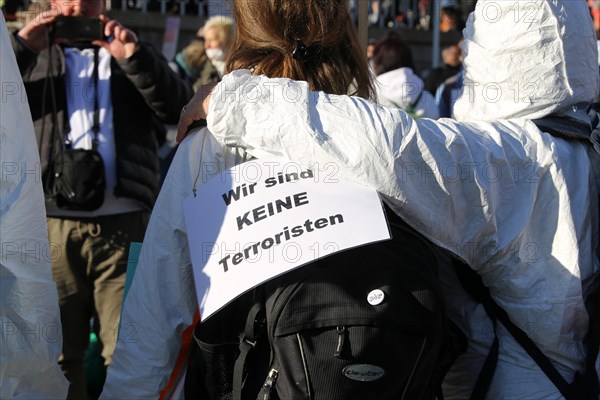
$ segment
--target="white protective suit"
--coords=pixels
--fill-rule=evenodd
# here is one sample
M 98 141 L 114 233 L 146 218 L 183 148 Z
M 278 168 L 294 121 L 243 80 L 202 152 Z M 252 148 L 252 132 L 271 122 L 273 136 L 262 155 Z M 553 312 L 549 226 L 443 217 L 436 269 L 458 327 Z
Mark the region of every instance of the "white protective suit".
M 197 174 L 199 190 L 209 171 L 214 173 L 243 160 L 243 154 L 234 152 L 240 147 L 259 158 L 268 154 L 295 160 L 306 167 L 336 163 L 341 176 L 375 187 L 405 221 L 436 243 L 462 258 L 481 275 L 496 301 L 508 312 L 514 323 L 527 332 L 569 382 L 586 357 L 582 342 L 589 322 L 582 293 L 600 267 L 595 251 L 599 238 L 598 206 L 592 179 L 589 146 L 552 137 L 525 118 L 564 112 L 575 118 L 588 118 L 572 105 L 596 99 L 599 82 L 595 39 L 585 2 L 567 1 L 500 2 L 480 0 L 464 31 L 465 71 L 469 85 L 455 111 L 460 120 L 414 120 L 402 110 L 386 108 L 358 98 L 310 92 L 306 83 L 250 75 L 249 71 L 237 71 L 225 77 L 212 96 L 208 121 L 212 135 L 205 132 L 193 135 L 181 144 L 155 208 L 133 283 L 123 309 L 122 323 L 135 327 L 135 337 L 119 339 L 102 398 L 154 398 L 164 389 L 175 367 L 185 330 L 192 326 L 197 305 L 181 201 L 191 194 Z M 453 316 L 468 332 L 470 340 L 468 352 L 459 359 L 448 376 L 445 390 L 446 398 L 467 398 L 492 341 L 491 326 L 481 307 L 469 301 L 458 286 L 448 288 L 448 302 Z M 499 362 L 488 394 L 488 399 L 560 399 L 557 389 L 501 325 Z M 455 279 L 449 271 L 442 271 L 446 281 Z M 217 144 L 214 138 L 233 147 L 229 150 Z
M 243 150 L 224 146 L 204 129 L 181 143 L 172 162 L 151 216 L 134 277 L 122 309 L 119 336 L 101 399 L 156 399 L 161 391 L 165 392 L 162 398 L 184 398 L 181 391 L 186 364 L 176 362 L 180 351 L 191 338 L 188 328 L 193 326 L 197 303 L 189 248 L 182 205 L 183 200 L 192 195 L 194 187 L 202 191 L 202 184 L 223 171 L 247 160 L 249 156 Z M 167 385 L 172 374 L 174 378 L 175 386 Z
M 437 119 L 439 115 L 438 107 L 432 94 L 425 90 L 423 80 L 414 73 L 412 69 L 406 67 L 400 68 L 378 75 L 375 79 L 375 86 L 378 103 L 385 106 L 401 108 L 413 113 L 416 117 L 421 117 Z
M 68 383 L 57 363 L 62 347 L 62 334 L 56 286 L 52 280 L 50 260 L 56 253 L 49 247 L 43 195 L 40 176 L 40 162 L 27 97 L 12 48 L 3 16 L 0 18 L 0 80 L 2 87 L 2 101 L 0 105 L 0 163 L 1 167 L 0 198 L 0 390 L 0 399 L 63 399 L 67 396 Z

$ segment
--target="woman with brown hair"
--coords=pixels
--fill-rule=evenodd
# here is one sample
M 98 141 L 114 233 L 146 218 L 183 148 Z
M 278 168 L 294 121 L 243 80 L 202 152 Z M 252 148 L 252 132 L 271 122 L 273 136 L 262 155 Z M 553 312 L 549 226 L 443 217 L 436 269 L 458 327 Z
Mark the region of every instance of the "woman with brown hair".
M 227 70 L 251 69 L 253 74 L 274 77 L 285 77 L 307 82 L 311 90 L 318 88 L 328 93 L 356 95 L 367 99 L 373 96 L 373 88 L 366 60 L 361 50 L 351 21 L 348 15 L 347 2 L 342 0 L 306 1 L 300 6 L 297 2 L 287 1 L 251 1 L 235 1 L 234 11 L 237 34 L 227 62 Z
M 182 142 L 172 163 L 151 218 L 134 278 L 123 307 L 119 339 L 102 398 L 114 398 L 168 398 L 182 396 L 183 377 L 187 371 L 187 397 L 191 398 L 189 385 L 202 385 L 202 376 L 195 380 L 191 375 L 203 373 L 187 366 L 194 344 L 191 335 L 199 319 L 190 252 L 182 205 L 182 201 L 197 191 L 201 191 L 205 182 L 234 166 L 259 155 L 235 146 L 229 147 L 219 144 L 207 129 L 201 129 Z M 235 5 L 236 37 L 227 61 L 227 69 L 235 75 L 238 69 L 250 69 L 253 74 L 264 74 L 272 78 L 286 77 L 305 81 L 306 90 L 323 90 L 341 95 L 352 94 L 371 99 L 373 92 L 366 59 L 361 51 L 348 14 L 346 0 L 236 0 Z M 390 266 L 378 257 L 378 265 L 360 264 L 350 272 L 350 259 L 343 265 L 335 255 L 324 259 L 335 268 L 345 268 L 337 274 L 354 273 L 360 283 L 366 267 L 370 274 Z M 224 326 L 232 326 L 245 322 L 248 310 L 239 314 L 227 313 L 223 318 Z M 384 384 L 399 386 L 402 379 L 390 368 Z M 345 381 L 343 390 L 347 390 L 357 383 L 340 375 Z M 428 343 L 428 349 L 421 351 L 427 353 L 436 351 L 436 342 Z M 422 392 L 430 392 L 432 388 L 423 385 L 414 387 Z M 411 245 L 417 249 L 430 248 L 415 241 Z M 205 397 L 194 392 L 193 398 L 214 398 L 205 393 Z M 361 384 L 372 393 L 377 386 Z M 409 343 L 394 336 L 405 349 Z M 409 380 L 414 375 L 415 365 L 407 374 Z M 344 252 L 346 259 L 358 252 Z M 386 356 L 398 354 L 386 348 Z M 366 304 L 365 295 L 361 294 L 360 304 Z M 279 126 L 272 130 L 295 128 Z M 427 252 L 427 263 L 433 256 Z M 236 124 L 231 119 L 223 124 Z M 412 260 L 426 259 L 420 255 Z M 394 358 L 394 364 L 404 362 Z M 335 286 L 335 278 L 329 282 Z

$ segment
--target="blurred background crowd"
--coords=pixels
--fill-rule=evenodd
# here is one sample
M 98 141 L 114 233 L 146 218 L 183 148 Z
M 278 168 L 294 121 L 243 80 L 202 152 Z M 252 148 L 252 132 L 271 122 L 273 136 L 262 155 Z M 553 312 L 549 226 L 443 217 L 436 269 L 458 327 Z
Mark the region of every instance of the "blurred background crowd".
M 431 49 L 435 6 L 433 0 L 368 0 L 369 41 L 372 48 L 375 43 L 385 38 L 390 32 L 399 34 L 404 42 L 411 48 L 415 73 L 426 81 L 426 90 L 435 95 L 438 86 L 447 78 L 457 73 L 460 64 L 459 43 L 466 18 L 475 7 L 477 0 L 439 0 L 440 55 L 432 57 Z M 230 17 L 232 9 L 229 0 L 107 0 L 108 16 L 122 22 L 137 33 L 140 39 L 151 42 L 163 50 L 165 57 L 176 62 L 183 71 L 195 75 L 199 73 L 198 66 L 203 63 L 205 35 L 202 28 L 208 20 L 216 15 Z M 1 7 L 10 30 L 17 30 L 41 11 L 49 8 L 49 0 L 0 0 Z M 593 18 L 596 32 L 600 32 L 600 0 L 586 0 Z M 348 0 L 349 11 L 358 26 L 358 5 L 361 0 Z M 210 66 L 198 83 L 214 80 L 217 76 Z M 216 43 L 209 38 L 207 49 Z M 184 54 L 188 67 L 183 67 Z M 227 31 L 217 27 L 220 32 Z
M 141 39 L 153 42 L 160 47 L 165 40 L 175 40 L 178 50 L 184 47 L 195 35 L 197 29 L 211 17 L 216 15 L 231 16 L 231 3 L 227 0 L 107 0 L 108 16 L 123 22 L 129 28 L 135 30 Z M 431 43 L 431 33 L 433 26 L 434 0 L 363 0 L 368 2 L 368 11 L 369 35 L 373 41 L 379 39 L 389 30 L 410 31 L 409 44 L 416 43 L 422 47 Z M 443 42 L 456 41 L 455 36 L 459 35 L 464 25 L 464 19 L 475 6 L 476 0 L 442 0 L 439 5 L 440 11 L 439 30 L 450 38 L 442 37 Z M 49 7 L 49 0 L 0 0 L 1 5 L 10 30 L 17 30 L 41 11 Z M 358 5 L 361 0 L 348 0 L 349 10 L 355 23 L 358 24 Z M 420 68 L 425 68 L 431 59 L 428 51 L 425 58 L 419 57 L 415 60 Z M 164 54 L 169 58 L 170 54 Z

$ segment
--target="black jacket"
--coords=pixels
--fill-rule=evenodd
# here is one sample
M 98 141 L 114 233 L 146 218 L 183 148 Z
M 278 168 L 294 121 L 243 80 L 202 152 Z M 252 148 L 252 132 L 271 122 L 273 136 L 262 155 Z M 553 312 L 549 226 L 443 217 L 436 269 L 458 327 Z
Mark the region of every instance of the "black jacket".
M 129 59 L 118 61 L 113 58 L 111 62 L 111 94 L 113 110 L 113 123 L 116 152 L 117 183 L 114 192 L 115 196 L 133 198 L 143 203 L 148 209 L 152 208 L 159 190 L 159 170 L 158 149 L 165 139 L 165 131 L 163 123 L 174 124 L 178 122 L 181 109 L 193 95 L 192 87 L 181 79 L 171 70 L 166 59 L 149 45 L 139 42 L 137 51 Z M 46 176 L 49 166 L 61 150 L 66 118 L 65 60 L 62 48 L 56 45 L 37 54 L 22 44 L 15 36 L 11 35 L 13 47 L 26 90 L 40 153 L 42 176 Z M 53 90 L 56 96 L 50 96 Z

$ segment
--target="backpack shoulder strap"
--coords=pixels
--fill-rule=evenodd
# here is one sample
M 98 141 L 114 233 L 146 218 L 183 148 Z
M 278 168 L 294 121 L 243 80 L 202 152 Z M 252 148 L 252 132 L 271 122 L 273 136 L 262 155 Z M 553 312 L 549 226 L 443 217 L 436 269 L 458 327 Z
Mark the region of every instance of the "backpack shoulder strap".
M 585 110 L 591 122 L 587 123 L 570 117 L 559 115 L 551 115 L 538 119 L 531 120 L 539 129 L 554 136 L 569 140 L 577 140 L 586 142 L 591 144 L 597 154 L 600 154 L 600 103 L 590 103 Z M 578 105 L 583 109 L 586 105 Z
M 498 358 L 499 348 L 499 341 L 496 332 L 496 321 L 500 321 L 515 339 L 538 365 L 566 399 L 576 399 L 581 397 L 573 397 L 573 388 L 560 374 L 552 364 L 548 358 L 527 335 L 527 334 L 512 322 L 505 310 L 496 303 L 491 296 L 488 289 L 483 283 L 480 276 L 466 264 L 454 259 L 453 266 L 462 285 L 469 295 L 482 304 L 486 312 L 493 322 L 494 326 L 494 340 L 488 356 L 478 377 L 471 398 L 472 400 L 484 398 L 491 382 Z
M 596 187 L 596 191 L 599 196 L 598 202 L 600 206 L 600 102 L 594 102 L 587 105 L 586 110 L 590 123 L 586 124 L 580 121 L 560 116 L 549 116 L 533 121 L 539 129 L 562 139 L 583 141 L 592 147 L 594 151 L 589 152 L 591 171 Z M 587 395 L 597 396 L 600 392 L 600 385 L 595 366 L 599 351 L 600 343 L 600 272 L 596 272 L 591 285 L 585 295 L 585 303 L 589 316 L 589 329 L 584 341 L 587 351 L 584 374 L 577 374 L 574 381 L 571 385 L 573 391 L 572 395 L 582 398 Z M 577 104 L 578 108 L 586 106 L 585 104 Z M 596 251 L 600 258 L 600 246 Z
M 257 344 L 257 342 L 264 331 L 264 327 L 266 323 L 265 310 L 265 305 L 264 296 L 262 290 L 262 286 L 254 289 L 254 301 L 252 306 L 249 311 L 244 330 L 239 339 L 239 348 L 240 352 L 236 360 L 233 371 L 232 396 L 232 400 L 241 400 L 245 380 L 246 364 L 247 357 Z

